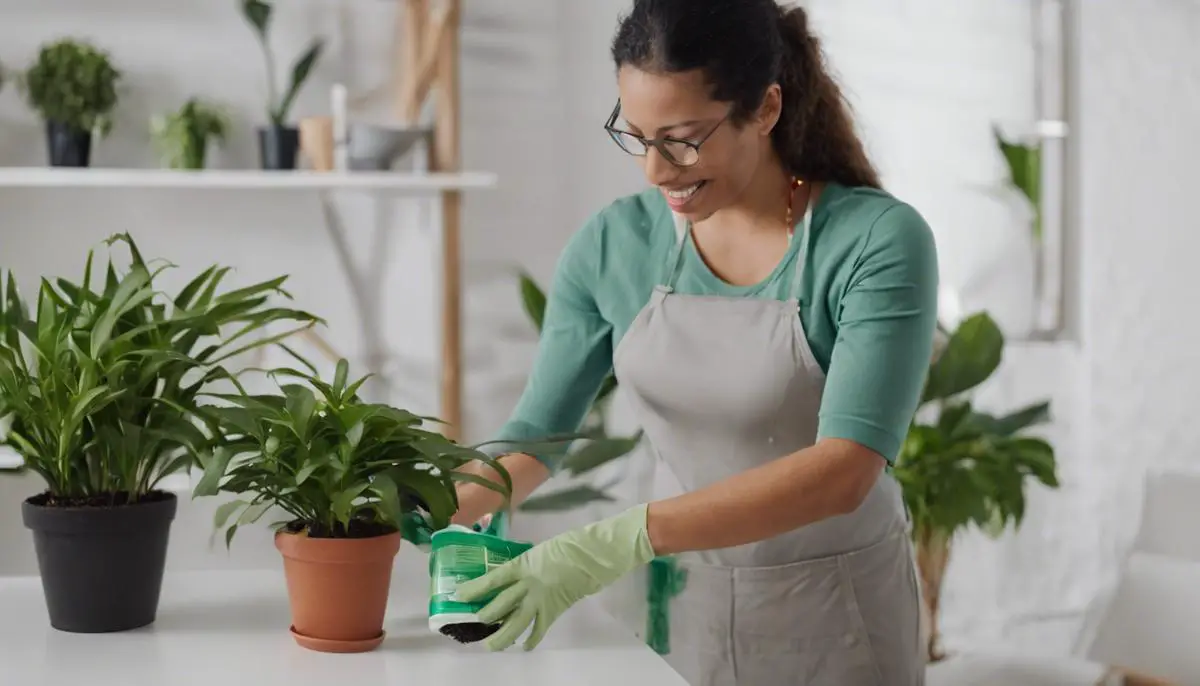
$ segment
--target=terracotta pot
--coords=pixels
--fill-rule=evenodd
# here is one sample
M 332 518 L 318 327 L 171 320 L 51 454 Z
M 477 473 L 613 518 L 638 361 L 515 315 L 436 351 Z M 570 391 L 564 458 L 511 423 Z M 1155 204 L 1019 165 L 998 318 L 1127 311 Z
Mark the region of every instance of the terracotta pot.
M 291 633 L 299 645 L 316 651 L 342 653 L 367 652 L 379 646 L 384 638 L 383 623 L 387 605 L 393 563 L 401 542 L 399 532 L 370 538 L 348 539 L 309 538 L 306 534 L 278 533 L 275 537 L 276 547 L 282 552 L 292 615 Z

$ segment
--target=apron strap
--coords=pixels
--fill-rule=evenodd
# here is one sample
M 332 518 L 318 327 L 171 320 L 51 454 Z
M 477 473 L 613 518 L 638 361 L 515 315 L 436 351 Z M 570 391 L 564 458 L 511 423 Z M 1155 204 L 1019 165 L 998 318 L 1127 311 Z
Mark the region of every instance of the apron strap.
M 667 271 L 660 283 L 660 287 L 668 292 L 673 291 L 682 260 L 683 247 L 688 233 L 689 224 L 686 218 L 676 213 L 672 213 L 675 235 L 675 241 L 665 264 Z
M 797 254 L 790 291 L 790 299 L 799 303 L 801 299 L 801 294 L 803 289 L 805 269 L 809 243 L 809 232 L 812 216 L 812 204 L 810 200 L 806 205 L 805 213 L 803 217 L 799 240 L 800 244 Z

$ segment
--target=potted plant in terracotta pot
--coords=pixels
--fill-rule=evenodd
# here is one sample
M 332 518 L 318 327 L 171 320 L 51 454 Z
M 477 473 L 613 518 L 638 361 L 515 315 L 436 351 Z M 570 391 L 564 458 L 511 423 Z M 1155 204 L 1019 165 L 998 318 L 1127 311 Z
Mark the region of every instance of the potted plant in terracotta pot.
M 402 521 L 421 504 L 435 529 L 444 528 L 457 510 L 456 482 L 478 482 L 509 497 L 512 482 L 501 466 L 485 454 L 459 445 L 424 427 L 427 419 L 385 404 L 363 402 L 357 392 L 366 379 L 350 380 L 346 360 L 339 361 L 332 381 L 321 380 L 315 370 L 277 369 L 269 372 L 271 378 L 288 380 L 276 394 L 250 394 L 239 384 L 237 393 L 213 395 L 221 405 L 211 410 L 219 431 L 212 450 L 202 459 L 205 473 L 193 492 L 196 497 L 231 492 L 239 497 L 217 508 L 215 526 L 224 528 L 227 546 L 239 528 L 258 521 L 269 512 L 280 513 L 274 527 L 276 545 L 282 555 L 292 615 L 291 633 L 300 646 L 324 652 L 367 652 L 381 644 L 393 560 L 400 546 Z M 456 470 L 475 460 L 489 464 L 501 474 L 503 485 Z
M 243 15 L 255 32 L 265 57 L 268 100 L 267 107 L 268 125 L 259 128 L 258 133 L 262 168 L 268 170 L 288 170 L 296 168 L 297 154 L 299 147 L 299 129 L 289 123 L 290 111 L 298 94 L 321 55 L 324 45 L 323 39 L 315 39 L 301 56 L 293 63 L 289 81 L 286 89 L 281 96 L 277 93 L 275 62 L 268 38 L 274 6 L 262 0 L 242 0 L 241 6 Z
M 230 117 L 224 110 L 216 105 L 197 98 L 191 98 L 176 111 L 151 119 L 151 133 L 165 167 L 172 169 L 199 170 L 205 168 L 209 142 L 223 143 L 230 129 Z
M 32 108 L 38 112 L 45 123 L 50 166 L 89 167 L 93 137 L 105 137 L 111 129 L 111 115 L 118 101 L 117 85 L 123 74 L 113 65 L 108 53 L 84 41 L 61 39 L 42 46 L 35 61 L 24 73 L 21 80 L 26 99 Z
M 940 592 L 955 535 L 972 524 L 991 536 L 1021 525 L 1026 510 L 1026 484 L 1032 480 L 1052 489 L 1058 487 L 1055 451 L 1046 440 L 1022 432 L 1049 419 L 1049 403 L 1040 402 L 999 417 L 974 408 L 968 393 L 990 378 L 1001 363 L 1004 341 L 1001 331 L 985 311 L 966 318 L 953 332 L 940 331 L 940 344 L 931 363 L 920 406 L 893 469 L 910 516 L 924 603 L 928 660 L 935 661 L 942 659 L 937 626 Z
M 222 292 L 219 285 L 228 270 L 211 266 L 172 297 L 165 296 L 159 277 L 171 265 L 147 263 L 128 234 L 109 239 L 129 247 L 130 267 L 121 270 L 111 258 L 106 271 L 93 275 L 93 256 L 89 254 L 81 281 L 43 279 L 35 302 L 28 309 L 19 292 L 13 272 L 0 274 L 0 425 L 6 425 L 0 442 L 20 454 L 25 468 L 43 478 L 47 489 L 23 501 L 21 515 L 32 532 L 51 625 L 58 630 L 89 633 L 119 631 L 145 626 L 155 620 L 176 496 L 158 487 L 163 478 L 189 467 L 208 439 L 199 394 L 219 379 L 231 377 L 222 365 L 233 356 L 286 337 L 287 333 L 266 335 L 262 329 L 271 322 L 290 321 L 309 327 L 316 319 L 301 312 L 267 305 L 267 298 L 279 291 L 280 279 Z

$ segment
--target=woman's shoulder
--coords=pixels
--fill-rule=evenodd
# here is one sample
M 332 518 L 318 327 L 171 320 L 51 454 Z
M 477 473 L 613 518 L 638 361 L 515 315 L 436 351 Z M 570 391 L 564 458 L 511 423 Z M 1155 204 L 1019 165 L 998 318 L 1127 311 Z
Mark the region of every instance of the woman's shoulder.
M 663 234 L 661 228 L 673 226 L 669 209 L 660 192 L 655 188 L 648 188 L 638 192 L 625 195 L 614 199 L 594 214 L 592 221 L 593 229 L 603 235 L 608 240 L 646 244 L 652 243 Z
M 897 256 L 907 260 L 918 259 L 936 268 L 936 247 L 932 229 L 922 214 L 912 205 L 884 190 L 867 187 L 853 187 L 830 184 L 818 200 L 818 207 L 813 219 L 816 243 L 824 245 L 826 252 L 854 255 L 853 264 L 861 265 L 865 259 L 886 259 Z
M 568 244 L 567 251 L 592 263 L 595 269 L 602 271 L 606 265 L 617 265 L 624 269 L 637 266 L 639 262 L 653 260 L 657 248 L 670 245 L 673 225 L 668 207 L 658 190 L 651 188 L 640 192 L 618 197 L 594 212 L 575 233 Z

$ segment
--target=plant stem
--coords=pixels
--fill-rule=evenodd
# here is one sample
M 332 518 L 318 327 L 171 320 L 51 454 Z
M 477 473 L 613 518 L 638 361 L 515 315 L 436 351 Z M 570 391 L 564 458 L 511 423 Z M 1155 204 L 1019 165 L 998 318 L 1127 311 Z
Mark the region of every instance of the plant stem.
M 944 657 L 939 645 L 938 618 L 941 590 L 950 555 L 950 535 L 931 526 L 919 526 L 915 533 L 917 559 L 924 609 L 928 616 L 929 630 L 927 649 L 927 657 L 930 662 L 937 662 Z
M 278 116 L 276 111 L 277 103 L 276 105 L 277 98 L 275 80 L 275 67 L 272 53 L 268 44 L 268 40 L 266 34 L 260 34 L 259 41 L 264 54 L 266 70 L 268 101 L 268 112 L 272 123 L 278 123 Z

